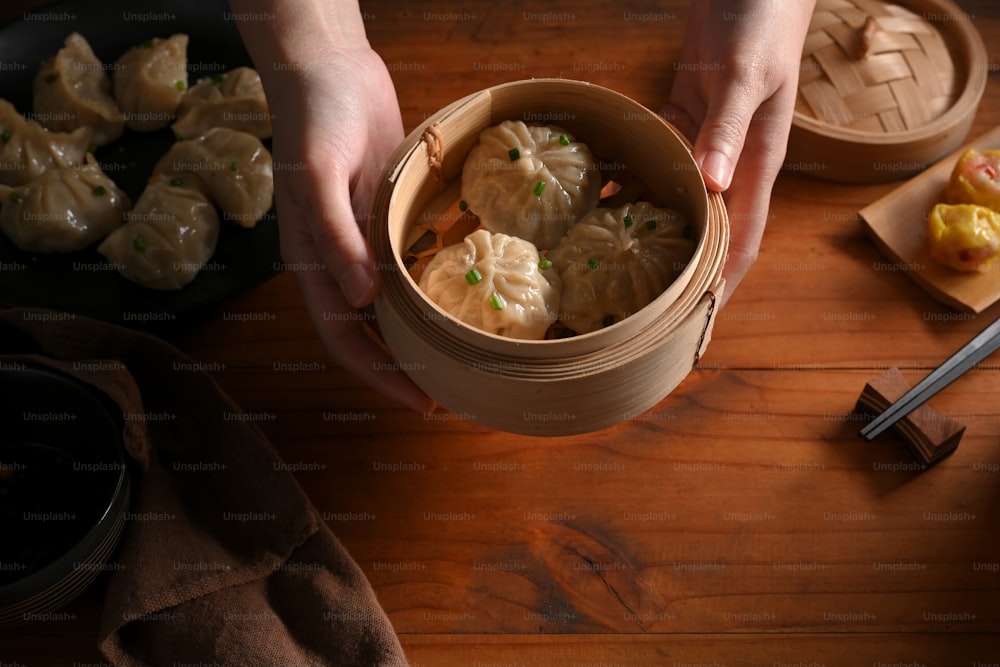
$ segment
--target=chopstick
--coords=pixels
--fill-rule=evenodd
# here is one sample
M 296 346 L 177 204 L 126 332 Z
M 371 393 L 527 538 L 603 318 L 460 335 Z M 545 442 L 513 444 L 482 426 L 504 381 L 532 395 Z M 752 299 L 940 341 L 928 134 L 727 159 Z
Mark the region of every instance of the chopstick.
M 859 432 L 860 436 L 869 442 L 924 403 L 937 393 L 1000 347 L 1000 318 L 998 318 L 911 389 L 902 396 Z

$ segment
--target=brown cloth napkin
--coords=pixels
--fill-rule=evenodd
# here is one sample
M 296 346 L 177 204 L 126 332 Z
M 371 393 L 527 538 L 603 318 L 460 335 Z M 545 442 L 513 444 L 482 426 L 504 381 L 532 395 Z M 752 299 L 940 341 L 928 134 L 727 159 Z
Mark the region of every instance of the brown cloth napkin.
M 64 371 L 103 391 L 122 407 L 126 448 L 138 465 L 138 488 L 118 556 L 121 566 L 109 579 L 98 642 L 107 660 L 125 666 L 197 664 L 244 666 L 384 666 L 407 665 L 400 643 L 361 570 L 325 524 L 262 433 L 191 359 L 152 335 L 89 319 L 36 309 L 0 310 L 0 355 L 26 363 L 41 363 Z

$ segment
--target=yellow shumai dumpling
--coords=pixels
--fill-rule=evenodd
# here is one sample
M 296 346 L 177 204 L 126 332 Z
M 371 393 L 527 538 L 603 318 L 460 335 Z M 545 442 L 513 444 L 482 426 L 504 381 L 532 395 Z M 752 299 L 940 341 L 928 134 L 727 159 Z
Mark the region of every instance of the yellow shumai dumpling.
M 952 172 L 945 194 L 945 202 L 949 204 L 975 204 L 988 207 L 996 211 L 1000 211 L 1000 150 L 986 150 L 981 152 L 973 148 L 966 151 L 957 162 Z
M 61 132 L 70 132 L 80 127 L 89 127 L 93 129 L 93 146 L 103 146 L 117 139 L 122 135 L 125 124 L 124 116 L 111 94 L 111 82 L 101 62 L 95 55 L 86 39 L 75 31 L 65 40 L 64 47 L 53 56 L 43 61 L 34 81 L 33 94 L 33 103 L 35 115 L 38 121 L 49 130 Z
M 937 204 L 932 210 L 928 223 L 928 233 L 932 258 L 936 261 L 959 271 L 970 272 L 983 270 L 1000 251 L 1000 215 L 988 207 L 972 204 Z
M 526 340 L 541 340 L 558 317 L 559 303 L 559 288 L 558 275 L 548 262 L 542 263 L 537 249 L 529 242 L 516 237 L 480 229 L 466 236 L 462 243 L 446 247 L 437 253 L 421 274 L 419 285 L 429 299 L 455 318 L 469 325 L 492 334 Z
M 660 295 L 686 267 L 695 250 L 694 232 L 683 215 L 674 210 L 658 208 L 647 202 L 639 202 L 616 208 L 597 208 L 572 227 L 548 256 L 558 270 L 562 283 L 560 320 L 570 329 L 578 333 L 587 333 L 618 322 L 641 309 Z
M 124 115 L 126 126 L 134 131 L 149 132 L 166 127 L 172 122 L 187 86 L 187 48 L 189 39 L 186 34 L 176 34 L 167 39 L 155 38 L 133 47 L 120 56 L 116 63 L 113 75 L 113 94 Z

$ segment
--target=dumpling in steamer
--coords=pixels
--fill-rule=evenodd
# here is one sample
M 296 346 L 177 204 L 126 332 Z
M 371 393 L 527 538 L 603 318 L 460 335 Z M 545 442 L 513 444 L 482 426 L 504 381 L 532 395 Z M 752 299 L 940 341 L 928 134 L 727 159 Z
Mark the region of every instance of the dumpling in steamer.
M 119 138 L 123 133 L 125 122 L 123 114 L 111 94 L 111 81 L 86 39 L 78 33 L 73 32 L 65 41 L 64 47 L 54 56 L 43 61 L 34 81 L 33 94 L 35 118 L 50 131 L 69 132 L 81 127 L 93 128 L 93 146 L 103 146 Z
M 252 68 L 240 67 L 219 76 L 201 79 L 185 93 L 177 110 L 177 119 L 170 128 L 179 139 L 190 139 L 199 136 L 216 127 L 225 127 L 249 133 L 261 139 L 270 138 L 272 131 L 270 113 L 259 74 Z
M 271 208 L 273 197 L 273 168 L 271 155 L 259 139 L 247 133 L 227 128 L 215 128 L 198 138 L 176 142 L 158 162 L 152 173 L 197 179 L 221 211 L 223 219 L 245 228 L 252 228 Z
M 651 302 L 663 292 L 686 267 L 696 248 L 692 229 L 681 214 L 674 210 L 657 208 L 645 201 L 614 208 L 598 208 L 570 229 L 564 239 L 547 255 L 558 270 L 562 281 L 560 316 L 562 323 L 577 333 L 590 332 L 622 320 Z
M 177 290 L 190 283 L 209 260 L 214 253 L 220 229 L 218 213 L 205 194 L 196 183 L 185 183 L 179 178 L 171 179 L 154 177 L 141 194 L 133 210 L 126 215 L 127 223 L 110 234 L 98 247 L 98 251 L 119 268 L 119 273 L 131 281 L 145 287 L 160 290 Z
M 51 132 L 35 121 L 26 119 L 9 101 L 0 99 L 0 185 L 24 185 L 50 169 L 82 164 L 91 144 L 93 130 L 85 126 L 68 133 Z
M 167 39 L 154 38 L 130 49 L 120 56 L 116 63 L 113 78 L 113 94 L 124 115 L 126 126 L 134 131 L 149 132 L 166 127 L 172 122 L 187 86 L 187 48 L 189 40 L 187 34 L 176 34 Z
M 481 229 L 468 235 L 463 243 L 450 246 L 438 252 L 421 274 L 419 285 L 429 299 L 460 321 L 489 333 L 519 339 L 543 339 L 550 325 L 557 320 L 559 308 L 559 280 L 554 268 L 541 268 L 539 253 L 531 243 L 520 238 Z
M 462 197 L 487 230 L 517 236 L 531 242 L 540 249 L 551 249 L 558 243 L 568 228 L 596 206 L 601 185 L 593 156 L 585 144 L 577 142 L 561 128 L 549 125 L 527 125 L 521 121 L 506 121 L 483 131 L 464 163 L 462 175 Z
M 84 249 L 124 223 L 124 215 L 131 205 L 130 200 L 102 170 L 94 158 L 89 154 L 84 165 L 51 169 L 26 185 L 14 188 L 0 185 L 0 229 L 22 251 L 41 253 L 69 253 Z

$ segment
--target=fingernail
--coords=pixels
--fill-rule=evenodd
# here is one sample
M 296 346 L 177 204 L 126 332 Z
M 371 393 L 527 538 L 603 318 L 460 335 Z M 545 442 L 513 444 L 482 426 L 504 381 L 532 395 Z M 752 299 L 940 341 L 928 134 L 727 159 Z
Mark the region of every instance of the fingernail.
M 710 151 L 704 157 L 701 164 L 701 168 L 710 188 L 722 191 L 727 190 L 731 183 L 733 169 L 732 164 L 726 155 L 718 151 Z
M 364 265 L 357 264 L 352 266 L 342 274 L 338 282 L 345 296 L 352 306 L 357 308 L 367 305 L 374 296 L 374 278 Z

